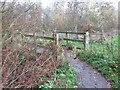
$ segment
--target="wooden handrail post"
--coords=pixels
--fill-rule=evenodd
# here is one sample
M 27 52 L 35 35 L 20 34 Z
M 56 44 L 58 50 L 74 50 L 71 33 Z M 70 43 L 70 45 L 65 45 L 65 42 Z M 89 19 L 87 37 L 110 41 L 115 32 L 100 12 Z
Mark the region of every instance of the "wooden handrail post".
M 56 28 L 53 32 L 53 36 L 55 44 L 56 45 L 58 45 L 59 39 L 59 35 L 56 31 Z M 55 60 L 58 60 L 58 56 L 54 57 L 57 59 Z M 57 50 L 56 54 L 58 54 L 58 47 Z
M 77 28 L 77 24 L 75 27 L 75 31 L 77 34 L 76 35 L 76 39 L 78 39 L 78 33 L 76 32 L 78 32 Z
M 35 49 L 34 50 L 36 56 L 37 45 L 36 34 L 37 33 L 33 33 L 34 43 L 33 45 L 35 45 Z
M 43 38 L 43 45 L 45 46 L 45 40 Z M 43 37 L 44 37 L 45 30 L 44 32 L 43 30 Z
M 19 33 L 21 38 L 21 41 L 20 39 L 22 47 L 26 46 L 25 45 L 24 41 L 25 43 L 24 39 L 25 41 L 25 35 L 23 33 Z
M 53 31 L 53 38 L 56 46 L 56 33 L 57 32 Z
M 58 45 L 59 41 L 59 34 L 57 32 L 55 36 L 56 36 L 55 44 Z
M 59 33 L 56 32 L 56 28 L 55 31 L 53 33 L 53 37 L 55 41 L 55 45 L 58 45 L 59 41 Z
M 68 34 L 68 40 L 70 38 L 70 34 L 68 32 L 67 36 Z M 69 44 L 69 41 L 68 42 Z
M 84 35 L 85 42 L 84 43 L 84 48 L 85 50 L 89 50 L 89 32 L 85 32 L 87 33 Z
M 68 33 L 66 31 L 66 37 L 68 40 Z M 68 41 L 67 39 L 67 43 L 68 45 Z
M 55 41 L 55 31 L 53 31 L 53 37 Z

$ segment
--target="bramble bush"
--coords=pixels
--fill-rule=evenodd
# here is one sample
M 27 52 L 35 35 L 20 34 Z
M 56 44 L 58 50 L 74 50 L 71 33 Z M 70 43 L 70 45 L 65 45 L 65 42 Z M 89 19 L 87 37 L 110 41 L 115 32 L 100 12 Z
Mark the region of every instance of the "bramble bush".
M 2 75 L 3 83 L 3 88 L 21 88 L 36 87 L 45 83 L 46 83 L 46 80 L 44 79 L 40 80 L 40 78 L 45 77 L 47 77 L 49 79 L 53 78 L 54 76 L 53 74 L 57 68 L 58 68 L 61 63 L 61 60 L 57 58 L 60 54 L 60 49 L 58 45 L 57 47 L 54 43 L 50 43 L 45 46 L 45 49 L 43 53 L 36 54 L 34 51 L 35 50 L 29 50 L 25 47 L 24 46 L 21 50 L 9 47 L 2 49 L 3 59 Z

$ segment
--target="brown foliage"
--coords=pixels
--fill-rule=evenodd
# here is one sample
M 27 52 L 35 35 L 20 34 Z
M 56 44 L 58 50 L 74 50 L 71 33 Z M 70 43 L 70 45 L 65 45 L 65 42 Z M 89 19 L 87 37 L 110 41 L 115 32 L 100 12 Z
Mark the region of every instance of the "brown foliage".
M 46 78 L 50 79 L 55 76 L 52 74 L 54 73 L 56 68 L 58 68 L 61 63 L 61 60 L 60 60 L 56 57 L 59 56 L 60 52 L 60 48 L 53 43 L 51 43 L 47 45 L 46 46 L 43 53 L 39 54 L 37 54 L 31 50 L 31 51 L 26 48 L 24 48 L 21 50 L 15 49 L 17 50 L 11 50 L 11 48 L 10 47 L 6 47 L 8 48 L 2 50 L 3 56 L 3 61 L 2 74 L 3 88 L 11 87 L 14 88 L 21 88 L 35 87 L 36 85 L 40 85 L 46 83 L 46 80 L 39 81 L 42 76 L 48 77 Z

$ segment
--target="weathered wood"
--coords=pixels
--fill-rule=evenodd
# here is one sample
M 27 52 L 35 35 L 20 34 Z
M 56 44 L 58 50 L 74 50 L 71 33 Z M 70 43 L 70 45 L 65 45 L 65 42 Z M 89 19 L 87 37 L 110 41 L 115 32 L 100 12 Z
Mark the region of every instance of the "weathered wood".
M 85 48 L 76 47 L 76 49 L 83 49 Z M 61 45 L 65 47 L 68 45 Z
M 82 40 L 77 40 L 65 38 L 62 40 L 72 41 L 77 42 L 75 41 L 80 42 L 85 42 Z
M 83 39 L 84 47 L 84 51 L 85 49 L 85 43 L 86 35 L 84 35 L 84 41 Z
M 46 37 L 40 36 L 36 38 L 40 38 L 50 40 L 54 40 L 54 38 L 52 37 Z
M 77 24 L 75 27 L 75 31 L 77 34 L 76 35 L 76 39 L 78 39 L 78 33 L 76 32 L 78 32 L 77 28 Z
M 68 34 L 66 32 L 66 38 L 68 38 Z M 68 45 L 68 41 L 67 39 L 67 43 Z
M 55 32 L 58 33 L 62 33 L 73 34 L 85 34 L 85 32 Z
M 26 34 L 22 34 L 26 37 L 33 37 L 33 35 Z
M 85 46 L 85 50 L 89 50 L 89 32 L 86 32 L 85 37 L 85 44 L 84 42 Z
M 36 53 L 37 47 L 36 35 L 36 33 L 33 33 L 34 41 L 35 48 L 34 52 Z
M 57 33 L 55 33 L 55 44 L 58 45 L 59 41 L 59 34 Z
M 89 32 L 83 32 L 85 33 L 77 32 L 58 32 L 54 31 L 53 33 L 53 37 L 45 37 L 43 32 L 43 36 L 41 36 L 35 35 L 36 39 L 39 38 L 51 40 L 54 40 L 56 45 L 60 44 L 59 43 L 59 40 L 66 40 L 68 45 L 68 41 L 79 42 L 83 42 L 84 44 L 84 50 L 88 50 L 89 48 Z M 85 37 L 84 38 L 80 40 L 76 39 L 75 40 L 73 39 L 69 39 L 68 35 L 69 37 L 69 34 L 81 34 Z M 66 34 L 66 38 L 60 39 L 59 37 L 59 33 L 65 33 Z M 31 34 L 24 34 L 25 37 L 33 37 L 33 35 Z
M 48 39 L 49 40 L 54 40 L 54 38 L 52 37 L 46 37 L 40 36 L 36 36 L 36 38 Z M 65 38 L 62 39 L 64 40 L 70 41 L 74 41 L 83 42 L 83 40 L 77 40 Z M 25 35 L 23 36 L 29 37 L 33 37 L 33 35 Z M 59 39 L 59 40 L 63 40 L 61 39 Z M 54 36 L 55 38 L 55 35 Z
M 45 46 L 45 40 L 43 38 L 43 45 Z M 44 37 L 45 30 L 44 32 L 43 30 L 43 37 Z
M 53 40 L 55 37 L 55 32 L 53 30 Z
M 68 39 L 70 38 L 70 34 L 68 32 Z M 69 43 L 70 40 L 68 40 L 68 43 Z
M 24 45 L 24 35 L 22 34 L 20 34 L 22 41 L 21 39 L 22 42 L 23 47 Z
M 54 40 L 54 38 L 52 37 L 46 37 L 40 36 L 36 36 L 36 38 L 48 39 L 49 40 Z M 26 34 L 23 36 L 28 37 L 33 37 L 33 35 L 26 35 Z
M 54 32 L 54 37 L 55 45 L 58 45 L 59 39 L 59 35 L 60 34 L 56 33 L 56 28 Z M 56 60 L 58 60 L 58 57 L 56 55 Z M 58 54 L 58 47 L 57 50 L 56 54 Z

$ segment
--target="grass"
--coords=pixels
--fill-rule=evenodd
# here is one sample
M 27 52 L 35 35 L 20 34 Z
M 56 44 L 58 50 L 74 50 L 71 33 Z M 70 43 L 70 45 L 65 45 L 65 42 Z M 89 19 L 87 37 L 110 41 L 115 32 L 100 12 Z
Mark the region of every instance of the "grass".
M 97 44 L 93 44 L 91 49 L 86 51 L 80 50 L 78 55 L 76 55 L 80 58 L 84 58 L 83 59 L 91 64 L 94 68 L 98 69 L 98 71 L 99 71 L 110 81 L 113 88 L 118 88 L 119 84 L 118 77 L 119 72 L 118 68 L 119 62 L 118 47 L 118 38 L 120 38 L 119 36 L 117 37 L 116 37 L 110 41 L 108 42 L 104 42 L 103 45 Z

